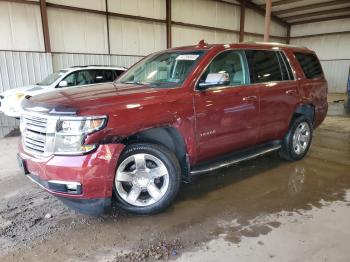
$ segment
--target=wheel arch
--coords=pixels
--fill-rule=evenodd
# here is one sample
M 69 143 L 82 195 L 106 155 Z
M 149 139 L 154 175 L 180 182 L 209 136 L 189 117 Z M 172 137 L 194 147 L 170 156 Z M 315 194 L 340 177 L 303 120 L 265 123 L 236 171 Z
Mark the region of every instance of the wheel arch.
M 292 118 L 290 122 L 292 123 L 294 119 L 298 117 L 303 115 L 304 116 L 308 117 L 312 124 L 314 124 L 315 120 L 315 106 L 312 104 L 304 104 L 298 106 L 293 113 Z
M 183 179 L 187 181 L 189 178 L 189 171 L 190 167 L 188 158 L 187 153 L 187 149 L 185 141 L 183 137 L 177 128 L 170 126 L 165 126 L 161 127 L 152 128 L 140 131 L 125 138 L 121 142 L 126 145 L 141 142 L 152 143 L 159 144 L 164 146 L 173 152 L 174 152 L 179 161 L 181 168 Z

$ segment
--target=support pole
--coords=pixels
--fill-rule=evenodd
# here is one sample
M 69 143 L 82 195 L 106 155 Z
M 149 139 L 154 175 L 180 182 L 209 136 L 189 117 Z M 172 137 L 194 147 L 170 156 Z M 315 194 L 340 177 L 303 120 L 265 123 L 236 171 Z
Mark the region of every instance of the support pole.
M 240 6 L 241 4 L 240 9 L 240 27 L 239 38 L 239 42 L 243 42 L 244 40 L 244 36 L 245 20 L 245 1 L 241 1 Z
M 286 43 L 289 44 L 290 44 L 290 40 L 291 36 L 290 33 L 291 35 L 291 26 L 290 23 L 287 27 L 287 38 Z
M 172 46 L 172 30 L 171 25 L 172 21 L 171 14 L 171 0 L 166 0 L 166 32 L 167 48 L 171 48 Z
M 106 17 L 106 21 L 107 37 L 107 44 L 108 54 L 111 54 L 110 45 L 111 47 L 110 42 L 110 34 L 109 17 L 108 0 L 105 0 L 105 5 Z
M 48 19 L 47 15 L 47 11 L 46 0 L 40 0 L 40 8 L 42 24 L 44 40 L 45 50 L 46 53 L 50 53 L 51 52 L 51 48 L 49 32 Z
M 269 42 L 270 32 L 271 13 L 272 4 L 272 0 L 266 0 L 266 10 L 265 19 L 264 36 L 264 42 Z

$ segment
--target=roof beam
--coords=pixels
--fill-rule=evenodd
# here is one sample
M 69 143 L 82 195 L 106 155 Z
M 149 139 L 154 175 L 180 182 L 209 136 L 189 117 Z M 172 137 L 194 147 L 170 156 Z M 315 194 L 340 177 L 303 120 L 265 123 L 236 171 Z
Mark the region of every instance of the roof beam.
M 350 11 L 350 7 L 345 7 L 347 8 L 332 9 L 321 11 L 313 12 L 304 14 L 288 16 L 289 17 L 284 17 L 284 19 L 289 20 L 289 19 L 293 20 L 307 18 L 314 16 L 327 15 L 331 15 L 333 14 L 346 12 Z
M 283 5 L 290 4 L 296 2 L 300 2 L 304 0 L 281 0 L 279 1 L 272 2 L 272 7 L 280 6 Z M 262 4 L 258 6 L 263 7 L 266 6 L 264 5 L 266 4 Z
M 319 18 L 307 20 L 299 21 L 290 23 L 292 24 L 290 25 L 297 25 L 311 23 L 327 21 L 333 20 L 342 19 L 350 18 L 350 14 L 345 15 L 335 16 L 329 17 Z
M 305 11 L 314 9 L 319 8 L 333 6 L 343 4 L 350 4 L 349 0 L 336 0 L 338 1 L 334 1 L 319 3 L 313 4 L 297 7 L 279 11 L 275 11 L 274 14 L 277 15 L 281 15 L 296 12 L 301 11 Z

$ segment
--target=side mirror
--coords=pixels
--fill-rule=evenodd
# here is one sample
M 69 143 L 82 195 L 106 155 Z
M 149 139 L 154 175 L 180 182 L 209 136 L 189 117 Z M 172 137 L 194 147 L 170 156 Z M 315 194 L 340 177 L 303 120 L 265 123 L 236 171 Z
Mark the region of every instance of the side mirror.
M 224 72 L 221 72 L 217 73 L 209 73 L 206 78 L 205 82 L 202 82 L 198 84 L 198 89 L 200 90 L 204 90 L 210 87 L 215 86 L 222 86 L 230 84 L 230 81 L 228 73 Z
M 61 87 L 67 87 L 68 86 L 68 82 L 64 80 L 60 82 L 59 82 L 58 86 Z

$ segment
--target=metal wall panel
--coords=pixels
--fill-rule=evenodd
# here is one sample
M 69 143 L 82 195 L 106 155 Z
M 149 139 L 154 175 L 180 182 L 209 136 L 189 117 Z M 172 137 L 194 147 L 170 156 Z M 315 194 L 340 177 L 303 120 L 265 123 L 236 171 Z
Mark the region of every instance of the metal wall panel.
M 110 17 L 110 40 L 111 52 L 112 54 L 131 55 L 143 56 L 156 51 L 162 50 L 166 48 L 166 28 L 165 24 L 153 22 L 148 22 L 131 19 L 120 18 L 116 17 Z
M 106 55 L 99 55 L 77 54 L 63 54 L 65 53 L 56 54 L 52 54 L 53 66 L 54 71 L 73 66 L 90 65 L 105 65 L 122 66 L 129 67 L 141 59 L 142 59 L 142 56 L 128 56 Z
M 106 0 L 46 0 L 46 2 L 51 3 L 69 6 L 97 10 L 104 11 L 106 10 L 105 1 Z
M 124 66 L 129 68 L 130 67 L 137 62 L 143 58 L 143 56 L 121 56 L 111 55 L 110 57 L 110 61 L 111 65 Z
M 0 2 L 0 33 L 1 37 L 0 46 L 0 50 L 13 50 L 36 51 L 44 51 L 44 43 L 42 31 L 42 26 L 40 8 L 38 5 L 30 5 L 17 3 L 5 2 Z
M 244 41 L 247 42 L 263 42 L 264 38 L 263 36 L 258 36 L 246 34 L 244 36 Z
M 172 26 L 172 32 L 173 36 L 172 40 L 172 44 L 175 48 L 177 46 L 192 45 L 196 45 L 200 40 L 204 39 L 208 43 L 214 44 L 215 43 L 233 43 L 238 41 L 238 34 L 234 33 L 227 33 L 219 31 L 209 30 L 180 26 Z
M 240 8 L 236 6 L 231 5 L 208 0 L 194 0 L 190 1 L 186 0 L 172 0 L 172 20 L 179 22 L 189 23 L 193 24 L 209 26 L 228 29 L 235 30 L 239 30 L 240 14 Z
M 110 56 L 108 55 L 99 55 L 77 54 L 72 54 L 58 53 L 60 54 L 53 53 L 52 55 L 53 67 L 54 71 L 55 71 L 73 66 L 95 65 L 110 65 Z
M 292 44 L 304 46 L 309 48 L 315 51 L 321 61 L 325 75 L 329 83 L 329 93 L 345 93 L 350 62 L 350 51 L 349 47 L 350 43 L 350 34 L 337 34 L 335 35 L 329 35 L 312 37 L 291 39 Z M 305 25 L 308 29 L 314 28 L 318 33 L 322 31 L 313 22 L 313 25 Z M 299 27 L 295 30 L 291 27 L 295 34 L 302 34 L 306 33 Z M 328 31 L 327 25 L 323 23 L 323 30 Z M 332 20 L 331 24 L 335 23 Z M 332 25 L 330 25 L 331 29 Z
M 55 52 L 84 53 L 94 53 L 101 54 L 108 53 L 107 32 L 106 16 L 104 15 L 62 9 L 52 8 L 48 8 L 48 20 L 50 32 L 51 49 Z
M 141 16 L 159 19 L 165 19 L 166 15 L 165 9 L 166 2 L 167 1 L 163 0 L 108 0 L 108 9 L 110 12 L 121 13 L 130 15 Z
M 341 34 L 321 36 L 304 38 L 291 39 L 291 43 L 298 45 L 305 46 L 317 52 L 317 54 L 321 60 L 347 59 L 350 59 L 350 47 L 349 49 L 350 41 L 350 33 L 348 34 Z
M 259 13 L 251 9 L 246 9 L 245 20 L 245 31 L 247 32 L 256 33 L 260 33 L 260 34 L 264 32 L 264 25 L 265 17 Z M 271 21 L 270 35 L 282 36 L 286 36 L 287 34 L 287 28 L 283 26 L 272 20 Z
M 350 66 L 350 59 L 348 60 L 339 60 L 321 61 L 322 66 L 327 80 L 328 80 L 329 89 L 329 93 L 345 93 L 347 89 L 347 85 L 348 77 Z
M 22 52 L 0 51 L 0 92 L 10 89 L 36 83 L 38 82 L 52 72 L 52 65 L 51 54 L 28 52 Z M 18 126 L 18 121 L 12 118 L 7 117 L 0 113 L 0 139 Z
M 291 37 L 300 36 L 313 34 L 317 34 L 328 33 L 337 32 L 350 31 L 350 18 L 346 19 L 340 19 L 327 21 L 312 23 L 297 25 L 293 25 L 291 28 Z

